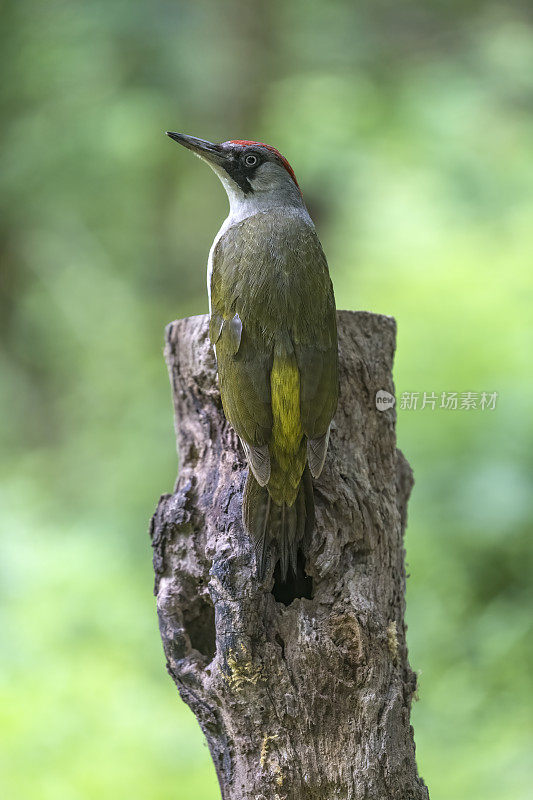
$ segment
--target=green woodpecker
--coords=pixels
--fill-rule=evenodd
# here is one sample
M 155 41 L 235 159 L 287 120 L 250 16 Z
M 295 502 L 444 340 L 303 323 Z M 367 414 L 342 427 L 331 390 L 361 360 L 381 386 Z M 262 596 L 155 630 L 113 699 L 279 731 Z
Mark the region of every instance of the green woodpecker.
M 168 131 L 168 136 L 200 157 L 214 170 L 226 190 L 230 205 L 229 215 L 216 236 L 209 255 L 207 281 L 210 312 L 210 338 L 215 350 L 224 413 L 240 438 L 249 468 L 243 500 L 243 524 L 254 543 L 258 575 L 263 580 L 269 555 L 280 560 L 282 578 L 286 580 L 289 564 L 296 573 L 298 549 L 314 526 L 313 478 L 318 478 L 324 466 L 332 418 L 338 403 L 338 362 L 335 302 L 327 262 L 291 166 L 275 148 L 255 141 L 233 140 L 218 144 Z

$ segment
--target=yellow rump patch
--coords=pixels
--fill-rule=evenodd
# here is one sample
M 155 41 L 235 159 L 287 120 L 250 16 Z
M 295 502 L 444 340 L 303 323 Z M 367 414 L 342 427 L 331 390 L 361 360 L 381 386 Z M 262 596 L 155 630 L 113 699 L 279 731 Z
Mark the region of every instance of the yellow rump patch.
M 272 461 L 271 479 L 269 487 L 276 502 L 284 502 L 292 506 L 296 498 L 305 463 L 305 448 L 302 443 L 303 433 L 300 412 L 300 377 L 295 355 L 275 355 L 271 375 L 271 396 L 273 420 L 272 437 L 269 448 Z

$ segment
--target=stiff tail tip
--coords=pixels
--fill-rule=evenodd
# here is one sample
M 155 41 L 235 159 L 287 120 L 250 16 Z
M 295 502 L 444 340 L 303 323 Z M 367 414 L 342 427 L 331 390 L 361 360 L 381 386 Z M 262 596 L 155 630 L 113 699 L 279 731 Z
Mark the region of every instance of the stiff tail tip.
M 314 523 L 314 506 L 312 478 L 306 465 L 295 502 L 292 506 L 285 504 L 279 505 L 273 501 L 266 487 L 260 485 L 250 469 L 246 482 L 243 501 L 243 521 L 245 529 L 254 542 L 258 580 L 264 580 L 270 555 L 275 558 L 274 565 L 279 559 L 282 579 L 286 580 L 290 567 L 296 575 L 298 549 L 303 540 L 311 533 Z

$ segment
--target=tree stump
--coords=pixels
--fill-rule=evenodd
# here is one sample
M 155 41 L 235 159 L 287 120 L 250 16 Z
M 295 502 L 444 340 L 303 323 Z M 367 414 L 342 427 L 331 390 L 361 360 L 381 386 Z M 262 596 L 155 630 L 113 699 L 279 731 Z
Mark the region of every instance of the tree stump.
M 162 496 L 151 523 L 159 623 L 168 669 L 182 697 L 195 714 L 206 737 L 217 772 L 223 800 L 423 800 L 429 793 L 417 773 L 410 707 L 417 679 L 408 662 L 404 621 L 405 581 L 403 540 L 407 502 L 413 481 L 410 467 L 395 444 L 395 409 L 376 410 L 376 391 L 394 392 L 391 373 L 395 343 L 395 320 L 371 313 L 342 311 L 338 312 L 340 395 L 325 467 L 315 486 L 316 523 L 312 538 L 300 557 L 299 575 L 283 583 L 271 567 L 263 584 L 256 579 L 253 545 L 241 527 L 241 502 L 247 466 L 238 438 L 224 418 L 217 382 L 215 357 L 209 342 L 207 315 L 172 322 L 167 328 L 165 353 L 173 392 L 180 470 L 174 493 Z

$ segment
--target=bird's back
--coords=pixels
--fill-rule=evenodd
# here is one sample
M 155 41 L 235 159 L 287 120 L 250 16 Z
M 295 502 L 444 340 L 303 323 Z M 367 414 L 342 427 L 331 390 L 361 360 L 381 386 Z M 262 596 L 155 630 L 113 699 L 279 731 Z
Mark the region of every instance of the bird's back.
M 229 228 L 218 242 L 213 252 L 211 284 L 211 338 L 216 350 L 221 394 L 226 415 L 240 437 L 256 480 L 266 487 L 271 502 L 289 516 L 298 507 L 302 492 L 301 483 L 310 451 L 309 442 L 318 442 L 318 461 L 323 462 L 329 427 L 337 402 L 337 342 L 334 298 L 326 260 L 312 224 L 303 214 L 271 210 L 250 217 Z

